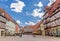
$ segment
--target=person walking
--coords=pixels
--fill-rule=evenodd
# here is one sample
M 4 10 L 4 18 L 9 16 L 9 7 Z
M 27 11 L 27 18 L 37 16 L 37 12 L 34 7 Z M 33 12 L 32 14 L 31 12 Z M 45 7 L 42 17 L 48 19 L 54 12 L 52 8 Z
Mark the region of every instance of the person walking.
M 22 37 L 22 32 L 21 30 L 19 36 Z

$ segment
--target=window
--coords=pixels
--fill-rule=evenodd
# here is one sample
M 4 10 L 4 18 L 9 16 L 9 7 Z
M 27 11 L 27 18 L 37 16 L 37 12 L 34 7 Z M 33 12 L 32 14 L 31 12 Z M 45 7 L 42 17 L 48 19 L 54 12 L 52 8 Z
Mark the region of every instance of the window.
M 0 21 L 7 22 L 7 21 L 4 17 L 0 16 Z
M 45 19 L 43 23 L 46 24 L 46 20 Z
M 56 26 L 56 22 L 54 20 L 53 25 L 54 26 Z
M 58 18 L 60 17 L 60 12 L 59 12 L 55 14 L 55 17 Z
M 45 20 L 42 22 L 45 23 Z
M 4 16 L 4 13 L 2 13 L 2 16 Z
M 55 20 L 56 19 L 54 15 L 52 19 Z
M 56 19 L 55 16 L 52 16 L 50 19 L 50 21 L 52 21 Z
M 48 13 L 43 17 L 46 18 L 47 18 L 48 14 Z
M 0 25 L 1 27 L 1 23 L 0 21 Z
M 52 21 L 52 17 L 51 16 L 50 21 Z
M 44 28 L 46 28 L 46 24 L 45 23 Z
M 56 25 L 55 21 L 51 23 L 52 28 L 54 26 L 56 26 Z
M 0 26 L 1 28 L 5 28 L 5 24 L 1 22 L 0 21 Z
M 59 23 L 60 26 L 60 18 L 58 23 Z
M 4 16 L 4 13 L 0 12 L 0 15 Z
M 53 24 L 54 23 L 51 23 L 51 28 Z
M 50 20 L 50 18 L 47 18 L 47 22 L 51 21 Z
M 56 24 L 59 25 L 60 24 L 58 19 L 57 21 L 56 19 Z
M 47 27 L 50 27 L 51 25 L 51 23 L 49 23 L 48 22 Z

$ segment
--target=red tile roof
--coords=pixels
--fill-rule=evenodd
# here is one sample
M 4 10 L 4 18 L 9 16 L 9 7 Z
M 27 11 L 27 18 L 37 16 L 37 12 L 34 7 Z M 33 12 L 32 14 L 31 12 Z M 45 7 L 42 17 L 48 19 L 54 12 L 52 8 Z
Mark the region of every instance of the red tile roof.
M 5 9 L 0 8 L 0 12 L 4 13 L 4 14 L 8 21 L 9 20 L 13 22 L 16 23 L 12 17 L 5 11 L 3 10 Z
M 56 0 L 52 5 L 50 9 L 50 11 L 48 11 L 49 17 L 52 13 L 53 15 L 53 11 L 57 8 L 58 4 L 60 4 L 60 0 Z
M 24 29 L 26 27 L 31 28 L 35 31 L 40 27 L 40 22 L 35 25 L 25 26 Z

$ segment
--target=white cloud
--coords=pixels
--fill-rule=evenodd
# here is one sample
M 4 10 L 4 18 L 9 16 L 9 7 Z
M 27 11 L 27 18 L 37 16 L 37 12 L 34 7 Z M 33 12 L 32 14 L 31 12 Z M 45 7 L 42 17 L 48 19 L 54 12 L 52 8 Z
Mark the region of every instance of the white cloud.
M 15 21 L 19 24 L 21 24 L 23 23 L 19 20 Z
M 22 12 L 23 8 L 24 6 L 25 8 L 25 6 L 24 2 L 18 0 L 17 3 L 11 3 L 10 7 L 12 11 L 18 12 Z
M 20 20 L 15 21 L 19 24 L 21 23 Z
M 41 18 L 44 14 L 42 11 L 40 14 L 41 9 L 34 9 L 32 15 L 34 17 L 40 17 Z
M 42 18 L 42 17 L 44 14 L 44 12 L 41 12 L 42 8 L 40 8 L 44 6 L 43 5 L 41 1 L 37 4 L 34 4 L 34 6 L 38 6 L 39 8 L 40 9 L 35 8 L 37 9 L 34 9 L 31 15 L 34 17 L 37 17 Z
M 34 4 L 34 6 L 43 7 L 43 6 L 42 2 L 37 3 L 39 4 Z
M 42 2 L 39 2 L 37 6 L 39 7 L 43 7 L 43 6 Z
M 30 25 L 35 25 L 36 23 L 29 21 L 30 22 L 25 22 L 25 24 Z
M 51 6 L 56 0 L 49 0 L 49 4 L 48 2 L 47 6 Z

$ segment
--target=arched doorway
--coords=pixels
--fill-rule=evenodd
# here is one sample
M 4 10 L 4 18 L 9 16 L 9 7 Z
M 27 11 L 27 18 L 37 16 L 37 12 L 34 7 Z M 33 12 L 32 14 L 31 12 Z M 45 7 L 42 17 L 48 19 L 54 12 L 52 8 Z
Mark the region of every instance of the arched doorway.
M 5 35 L 4 34 L 4 31 L 1 31 L 1 36 Z

